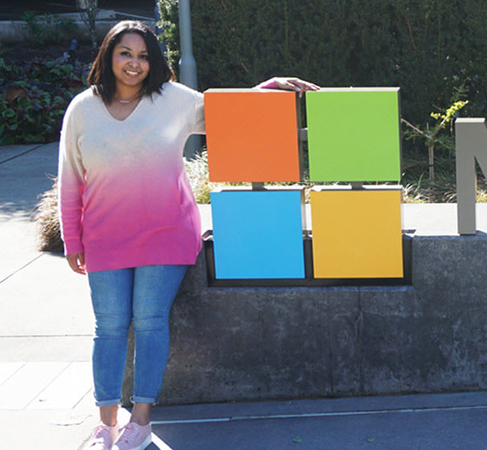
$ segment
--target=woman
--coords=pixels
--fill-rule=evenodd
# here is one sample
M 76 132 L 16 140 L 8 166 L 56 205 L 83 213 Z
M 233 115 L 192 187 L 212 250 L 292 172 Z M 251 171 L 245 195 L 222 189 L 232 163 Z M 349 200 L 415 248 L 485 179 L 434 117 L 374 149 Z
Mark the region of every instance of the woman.
M 88 78 L 90 88 L 75 97 L 69 106 L 64 117 L 60 146 L 59 178 L 60 218 L 67 262 L 74 271 L 88 276 L 96 322 L 93 355 L 93 367 L 96 402 L 100 409 L 101 424 L 96 428 L 87 449 L 143 450 L 151 443 L 150 411 L 159 396 L 169 352 L 169 311 L 188 265 L 194 264 L 201 248 L 200 217 L 184 168 L 182 159 L 184 144 L 190 134 L 204 132 L 203 95 L 177 83 L 161 52 L 157 39 L 150 29 L 140 22 L 123 21 L 110 30 L 103 42 Z M 132 321 L 134 326 L 135 350 L 133 401 L 134 405 L 129 423 L 119 431 L 117 420 L 126 355 L 128 329 Z M 276 78 L 260 86 L 281 88 L 298 91 L 315 90 L 317 86 L 298 79 Z

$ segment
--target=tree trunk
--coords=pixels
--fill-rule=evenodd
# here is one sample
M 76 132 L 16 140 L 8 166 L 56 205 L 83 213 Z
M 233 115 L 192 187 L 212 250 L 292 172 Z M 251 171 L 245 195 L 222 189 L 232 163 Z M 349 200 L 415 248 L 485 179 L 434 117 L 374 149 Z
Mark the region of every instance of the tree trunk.
M 84 21 L 89 31 L 91 40 L 93 53 L 95 54 L 97 50 L 98 42 L 97 44 L 96 25 L 96 19 L 98 12 L 98 0 L 78 0 L 78 4 L 82 12 L 83 21 Z

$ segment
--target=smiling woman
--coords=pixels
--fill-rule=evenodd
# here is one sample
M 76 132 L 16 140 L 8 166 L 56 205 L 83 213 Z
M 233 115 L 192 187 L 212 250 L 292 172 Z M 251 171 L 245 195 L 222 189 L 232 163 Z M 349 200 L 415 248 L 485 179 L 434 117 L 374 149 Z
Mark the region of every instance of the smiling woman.
M 158 43 L 153 34 L 146 26 L 137 22 L 123 21 L 112 28 L 103 42 L 87 81 L 93 88 L 95 93 L 101 96 L 109 113 L 117 120 L 124 120 L 136 109 L 142 97 L 146 94 L 160 93 L 163 83 L 174 79 L 173 73 L 162 56 Z M 111 66 L 111 70 L 106 69 Z
M 143 39 L 140 35 L 133 33 L 128 33 L 123 36 L 121 41 L 115 46 L 112 57 L 112 69 L 115 79 L 115 95 L 113 101 L 106 106 L 111 115 L 118 120 L 123 120 L 131 114 L 138 104 L 141 98 L 143 91 L 143 84 L 149 73 L 150 69 L 147 47 Z
M 123 95 L 138 93 L 151 96 L 152 94 L 161 92 L 163 83 L 174 80 L 174 75 L 162 54 L 156 37 L 148 27 L 140 22 L 128 21 L 123 21 L 114 26 L 105 37 L 88 78 L 88 83 L 93 89 L 95 94 L 100 96 L 106 104 L 111 104 L 115 96 L 126 99 Z M 125 81 L 129 84 L 124 87 Z M 123 92 L 126 88 L 129 92 Z
M 125 21 L 116 25 L 105 37 L 88 78 L 90 88 L 75 97 L 66 111 L 61 134 L 59 172 L 59 200 L 61 228 L 67 261 L 76 273 L 87 274 L 96 321 L 93 356 L 94 389 L 101 420 L 87 448 L 91 450 L 143 450 L 149 445 L 151 437 L 150 415 L 151 405 L 157 401 L 169 355 L 169 311 L 188 265 L 194 264 L 201 249 L 201 219 L 183 163 L 183 152 L 188 136 L 205 132 L 203 95 L 176 82 L 163 56 L 154 32 L 140 22 Z M 128 330 L 132 322 L 134 327 L 135 347 L 133 400 L 134 406 L 129 424 L 119 431 L 117 420 L 127 348 Z M 268 86 L 300 91 L 318 88 L 301 80 L 276 78 Z

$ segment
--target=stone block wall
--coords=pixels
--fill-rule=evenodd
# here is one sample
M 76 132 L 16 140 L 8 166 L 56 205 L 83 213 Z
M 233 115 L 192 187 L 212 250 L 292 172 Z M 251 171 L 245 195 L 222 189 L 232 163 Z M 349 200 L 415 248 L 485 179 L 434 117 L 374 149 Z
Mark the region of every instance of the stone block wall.
M 197 264 L 189 269 L 172 310 L 171 331 L 171 353 L 160 401 L 165 404 L 175 404 L 274 399 L 316 398 L 346 396 L 478 390 L 487 388 L 487 235 L 478 232 L 476 236 L 415 236 L 412 240 L 412 286 L 324 287 L 258 287 L 208 288 L 204 253 L 200 254 Z M 124 387 L 124 398 L 127 403 L 130 395 L 133 371 L 128 362 Z

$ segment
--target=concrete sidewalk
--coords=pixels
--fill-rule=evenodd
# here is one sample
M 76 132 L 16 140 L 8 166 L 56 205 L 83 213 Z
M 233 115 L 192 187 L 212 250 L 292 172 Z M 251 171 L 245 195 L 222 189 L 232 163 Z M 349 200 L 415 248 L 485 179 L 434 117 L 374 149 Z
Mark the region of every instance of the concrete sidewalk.
M 97 421 L 97 413 L 92 400 L 92 381 L 90 365 L 92 326 L 92 314 L 87 300 L 88 290 L 84 278 L 68 271 L 65 262 L 60 256 L 39 253 L 36 248 L 36 229 L 31 217 L 40 194 L 51 187 L 52 183 L 48 176 L 56 174 L 57 143 L 43 146 L 0 147 L 0 400 L 0 419 L 3 437 L 7 432 L 5 448 L 20 449 L 77 449 Z
M 57 170 L 57 143 L 42 145 L 0 147 L 0 420 L 2 432 L 2 448 L 49 450 L 77 450 L 89 436 L 91 429 L 98 421 L 96 409 L 93 404 L 90 360 L 93 320 L 85 278 L 70 272 L 62 256 L 39 253 L 36 249 L 36 231 L 31 214 L 40 194 L 52 186 L 48 175 L 55 175 Z M 475 393 L 366 398 L 311 400 L 161 407 L 154 409 L 154 443 L 149 449 L 199 450 L 204 449 L 232 450 L 339 449 L 487 449 L 487 393 Z M 417 235 L 454 235 L 456 231 L 456 205 L 404 205 L 404 229 L 415 229 Z M 477 205 L 477 228 L 487 233 L 487 205 Z M 208 207 L 202 207 L 203 230 L 211 226 Z M 129 412 L 123 411 L 123 419 L 127 420 Z

